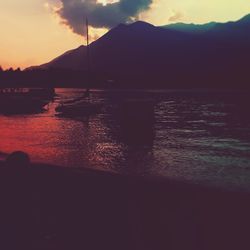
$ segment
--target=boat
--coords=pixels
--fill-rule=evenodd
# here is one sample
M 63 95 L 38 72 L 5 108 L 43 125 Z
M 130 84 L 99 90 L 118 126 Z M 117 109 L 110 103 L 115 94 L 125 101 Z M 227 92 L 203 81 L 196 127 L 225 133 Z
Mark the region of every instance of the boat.
M 49 93 L 45 91 L 31 89 L 27 88 L 5 88 L 0 90 L 0 113 L 8 115 L 13 114 L 23 114 L 38 113 L 43 111 L 45 107 L 51 100 L 52 96 L 47 94 Z M 42 95 L 40 94 L 43 93 Z
M 28 92 L 29 94 L 29 95 L 42 98 L 51 100 L 52 98 L 53 100 L 56 94 L 55 93 L 55 89 L 53 88 L 30 88 Z
M 3 88 L 1 89 L 0 90 L 0 96 L 30 96 L 38 98 L 53 99 L 55 96 L 55 89 L 53 88 Z
M 91 103 L 84 100 L 85 101 L 77 102 L 79 103 L 66 104 L 68 105 L 63 104 L 59 105 L 56 109 L 56 111 L 58 114 L 58 116 L 68 117 L 72 117 L 72 118 L 76 117 L 89 116 L 95 114 L 96 114 L 102 111 L 103 105 L 100 103 Z
M 103 107 L 103 104 L 98 102 L 91 99 L 90 94 L 90 84 L 89 86 L 90 76 L 89 79 L 87 87 L 85 93 L 80 97 L 79 98 L 61 103 L 56 107 L 57 116 L 74 118 L 75 117 L 80 117 L 94 115 L 102 111 Z M 87 69 L 89 77 L 90 75 L 91 70 L 90 61 L 90 55 L 89 36 L 88 19 L 86 19 L 87 40 L 87 63 L 88 67 Z

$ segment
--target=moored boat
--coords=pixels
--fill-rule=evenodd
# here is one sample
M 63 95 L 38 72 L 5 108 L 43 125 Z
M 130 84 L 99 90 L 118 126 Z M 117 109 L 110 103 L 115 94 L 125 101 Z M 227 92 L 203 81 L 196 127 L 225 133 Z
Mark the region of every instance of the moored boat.
M 36 97 L 44 98 L 49 99 L 53 99 L 55 96 L 55 89 L 53 88 L 30 88 L 28 92 L 31 96 Z
M 79 98 L 69 101 L 63 102 L 65 103 L 60 103 L 58 107 L 56 107 L 56 111 L 58 116 L 75 118 L 76 117 L 80 117 L 93 115 L 98 113 L 103 109 L 103 105 L 102 103 L 91 100 L 89 82 L 88 82 L 86 91 L 85 91 L 84 95 Z M 87 47 L 86 45 L 87 51 L 87 56 L 88 68 L 87 68 L 89 76 L 91 75 L 90 56 L 89 36 L 88 19 L 86 19 L 87 39 Z M 89 81 L 91 80 L 90 78 Z
M 8 88 L 6 89 L 1 89 L 0 94 L 0 113 L 3 114 L 21 114 L 38 113 L 43 111 L 45 106 L 49 103 L 52 98 L 51 95 L 43 95 L 47 92 L 44 91 L 42 96 L 40 91 L 34 91 L 33 93 L 32 89 L 20 88 Z
M 59 116 L 70 117 L 76 117 L 89 116 L 101 112 L 103 105 L 100 103 L 89 102 L 85 100 L 78 102 L 67 104 L 61 104 L 56 108 L 56 112 L 57 112 Z

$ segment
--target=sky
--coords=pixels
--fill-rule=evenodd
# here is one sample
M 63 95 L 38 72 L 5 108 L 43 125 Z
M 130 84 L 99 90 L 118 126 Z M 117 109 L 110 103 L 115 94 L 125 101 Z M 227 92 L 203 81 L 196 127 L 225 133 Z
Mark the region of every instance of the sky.
M 212 21 L 223 22 L 238 20 L 245 15 L 250 13 L 250 0 L 21 0 L 0 0 L 0 29 L 1 33 L 0 46 L 0 65 L 5 69 L 11 67 L 15 68 L 19 67 L 23 69 L 29 66 L 43 64 L 53 59 L 68 50 L 76 48 L 85 43 L 83 20 L 83 16 L 88 16 L 91 27 L 90 31 L 92 40 L 95 40 L 106 32 L 120 23 L 128 23 L 137 20 L 147 21 L 155 25 L 163 25 L 174 22 L 197 23 L 204 23 Z

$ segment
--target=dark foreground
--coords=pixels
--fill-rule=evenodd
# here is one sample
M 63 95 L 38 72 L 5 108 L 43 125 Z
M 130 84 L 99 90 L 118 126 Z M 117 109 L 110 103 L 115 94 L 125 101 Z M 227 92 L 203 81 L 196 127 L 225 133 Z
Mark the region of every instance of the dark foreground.
M 196 250 L 250 249 L 250 193 L 231 192 L 157 179 L 146 179 L 134 177 L 123 177 L 95 171 L 78 171 L 38 165 L 34 165 L 31 169 L 23 171 L 12 170 L 1 167 L 0 181 L 1 207 L 0 249 L 35 249 L 74 250 L 79 249 L 94 250 L 98 249 L 119 250 L 128 250 L 189 249 Z

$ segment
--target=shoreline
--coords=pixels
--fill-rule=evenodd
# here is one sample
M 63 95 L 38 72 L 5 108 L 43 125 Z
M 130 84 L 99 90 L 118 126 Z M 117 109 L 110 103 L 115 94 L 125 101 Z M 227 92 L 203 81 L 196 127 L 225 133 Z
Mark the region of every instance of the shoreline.
M 7 200 L 12 197 L 14 210 L 7 207 L 0 214 L 8 218 L 16 218 L 12 222 L 16 227 L 26 231 L 28 238 L 27 242 L 32 245 L 31 249 L 84 249 L 132 249 L 168 249 L 179 250 L 183 249 L 198 250 L 203 249 L 208 250 L 237 249 L 250 249 L 250 244 L 247 229 L 250 223 L 250 193 L 244 192 L 227 191 L 216 188 L 205 187 L 197 184 L 189 184 L 176 181 L 157 178 L 129 177 L 95 170 L 86 170 L 80 171 L 41 164 L 34 164 L 28 172 L 16 174 L 1 167 L 1 193 Z M 18 209 L 14 206 L 16 203 L 15 198 L 19 204 Z M 32 235 L 28 225 L 32 225 Z M 20 203 L 20 196 L 22 201 L 29 201 Z

